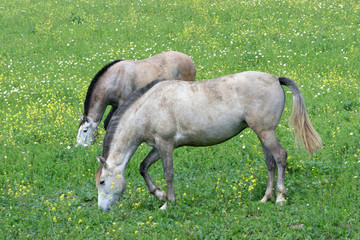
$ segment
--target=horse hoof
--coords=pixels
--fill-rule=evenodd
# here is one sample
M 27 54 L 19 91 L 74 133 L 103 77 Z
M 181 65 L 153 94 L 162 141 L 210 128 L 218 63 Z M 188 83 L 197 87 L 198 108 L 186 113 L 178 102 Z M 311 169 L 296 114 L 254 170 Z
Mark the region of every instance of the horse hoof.
M 157 190 L 154 192 L 154 196 L 160 200 L 161 201 L 165 202 L 167 198 L 166 197 L 166 193 L 165 191 Z
M 287 201 L 283 198 L 282 198 L 278 200 L 276 200 L 276 204 L 280 206 L 283 206 L 286 202 Z
M 166 209 L 168 205 L 168 203 L 166 201 L 165 203 L 161 208 L 160 206 L 160 210 L 166 210 Z
M 271 195 L 265 195 L 261 200 L 260 202 L 262 203 L 266 203 L 267 201 L 272 199 L 274 197 Z

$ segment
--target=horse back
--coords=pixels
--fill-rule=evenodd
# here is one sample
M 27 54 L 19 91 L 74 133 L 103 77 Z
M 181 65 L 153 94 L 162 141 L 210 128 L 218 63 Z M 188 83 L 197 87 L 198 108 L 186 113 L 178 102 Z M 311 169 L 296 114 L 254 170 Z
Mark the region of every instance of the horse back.
M 146 128 L 154 135 L 158 134 L 164 137 L 173 138 L 175 142 L 180 145 L 199 145 L 199 146 L 216 144 L 225 141 L 237 134 L 245 128 L 255 126 L 261 128 L 275 128 L 281 116 L 284 104 L 284 94 L 277 77 L 273 75 L 253 72 L 244 73 L 226 76 L 205 81 L 195 82 L 169 81 L 161 82 L 153 87 L 141 100 L 141 106 L 138 110 L 139 116 L 146 124 Z
M 137 67 L 137 71 L 139 74 L 139 78 L 144 78 L 146 74 L 153 80 L 158 78 L 162 78 L 178 80 L 189 81 L 195 81 L 196 69 L 194 63 L 190 57 L 183 53 L 172 51 L 168 51 L 143 60 L 133 62 Z M 140 75 L 143 73 L 145 75 Z M 150 71 L 151 73 L 147 72 Z
M 124 60 L 116 64 L 111 68 L 108 71 L 104 76 L 105 81 L 104 82 L 106 89 L 107 95 L 112 97 L 114 100 L 119 99 L 120 95 L 124 100 L 135 90 L 145 86 L 156 79 L 162 78 L 189 81 L 194 81 L 196 73 L 196 69 L 194 64 L 190 57 L 182 53 L 171 51 L 156 55 L 147 59 L 134 61 L 128 60 Z

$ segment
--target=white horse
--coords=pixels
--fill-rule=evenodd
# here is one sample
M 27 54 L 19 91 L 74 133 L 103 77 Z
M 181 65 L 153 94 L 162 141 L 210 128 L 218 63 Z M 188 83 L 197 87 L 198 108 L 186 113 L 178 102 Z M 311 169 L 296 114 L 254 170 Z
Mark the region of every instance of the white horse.
M 196 69 L 193 62 L 189 56 L 178 52 L 171 51 L 159 54 L 144 60 L 135 61 L 125 60 L 117 60 L 110 63 L 103 67 L 96 75 L 92 81 L 88 89 L 84 105 L 84 115 L 78 129 L 76 145 L 87 146 L 94 142 L 97 134 L 97 128 L 100 123 L 107 106 L 111 105 L 112 107 L 104 122 L 104 127 L 106 128 L 113 114 L 120 105 L 124 103 L 127 97 L 134 91 L 145 86 L 152 81 L 159 78 L 163 78 L 188 81 L 194 81 L 196 73 Z
M 251 128 L 257 135 L 262 145 L 268 170 L 268 181 L 266 190 L 261 202 L 266 202 L 273 197 L 273 191 L 276 165 L 278 170 L 276 203 L 281 203 L 285 201 L 284 196 L 286 192 L 284 181 L 287 153 L 280 144 L 275 135 L 275 131 L 283 111 L 285 102 L 285 95 L 281 85 L 285 85 L 291 90 L 293 97 L 293 106 L 292 119 L 296 135 L 310 154 L 322 146 L 321 139 L 313 127 L 308 117 L 303 98 L 295 82 L 291 79 L 258 72 L 245 72 L 200 82 L 166 81 L 156 81 L 133 93 L 125 104 L 117 110 L 110 123 L 104 141 L 102 157 L 96 158 L 101 163 L 96 175 L 98 192 L 98 206 L 104 211 L 109 210 L 120 198 L 126 185 L 125 174 L 126 167 L 130 159 L 140 144 L 144 141 L 153 148 L 140 165 L 140 171 L 151 193 L 157 198 L 165 203 L 160 209 L 166 209 L 168 202 L 175 202 L 175 195 L 173 181 L 174 174 L 173 165 L 173 150 L 178 147 L 185 146 L 207 146 L 221 143 L 233 137 L 246 128 Z M 167 192 L 163 191 L 153 182 L 148 173 L 148 168 L 161 157 L 164 173 L 167 184 Z

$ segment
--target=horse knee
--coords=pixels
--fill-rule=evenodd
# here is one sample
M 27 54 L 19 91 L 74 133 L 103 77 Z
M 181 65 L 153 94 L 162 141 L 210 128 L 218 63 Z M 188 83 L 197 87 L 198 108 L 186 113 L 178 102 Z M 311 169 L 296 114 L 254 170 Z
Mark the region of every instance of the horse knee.
M 277 164 L 281 164 L 284 167 L 288 166 L 287 165 L 286 158 L 287 160 L 287 154 L 286 150 L 285 150 L 282 148 L 281 148 L 277 157 L 275 157 L 275 160 Z
M 283 149 L 281 151 L 281 157 L 282 155 L 281 162 L 284 167 L 288 166 L 287 165 L 287 161 L 286 163 L 287 155 L 287 151 Z
M 165 180 L 168 181 L 172 181 L 174 177 L 174 172 L 172 171 L 166 171 L 165 174 Z
M 274 171 L 275 169 L 275 162 L 273 158 L 266 158 L 266 164 L 268 171 Z

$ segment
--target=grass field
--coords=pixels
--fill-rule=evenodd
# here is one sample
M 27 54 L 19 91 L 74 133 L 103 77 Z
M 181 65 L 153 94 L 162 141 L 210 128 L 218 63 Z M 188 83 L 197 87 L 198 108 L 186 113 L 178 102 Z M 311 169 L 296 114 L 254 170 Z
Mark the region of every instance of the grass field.
M 51 1 L 7 0 L 0 3 L 0 239 L 276 239 L 360 239 L 360 123 L 360 50 L 360 6 L 357 0 L 279 0 L 245 1 L 156 0 L 126 1 L 65 0 Z M 249 70 L 262 71 L 294 79 L 301 89 L 313 124 L 323 139 L 324 148 L 311 158 L 296 145 L 294 135 L 288 124 L 292 103 L 288 88 L 285 110 L 276 133 L 281 143 L 288 152 L 288 168 L 285 182 L 288 192 L 286 205 L 279 207 L 272 201 L 265 204 L 260 203 L 266 187 L 267 172 L 261 147 L 254 133 L 249 129 L 222 145 L 200 148 L 185 147 L 176 150 L 174 155 L 176 206 L 164 211 L 159 210 L 161 203 L 148 193 L 145 183 L 139 173 L 139 164 L 151 148 L 142 144 L 129 163 L 126 176 L 128 183 L 123 199 L 114 211 L 102 213 L 97 207 L 97 191 L 95 185 L 95 174 L 98 164 L 94 158 L 102 153 L 102 139 L 105 133 L 102 127 L 97 142 L 89 148 L 74 148 L 79 120 L 86 92 L 92 78 L 106 63 L 119 58 L 138 60 L 169 50 L 184 52 L 193 58 L 197 69 L 197 81 Z M 150 169 L 150 173 L 160 186 L 165 187 L 161 164 L 157 163 Z

